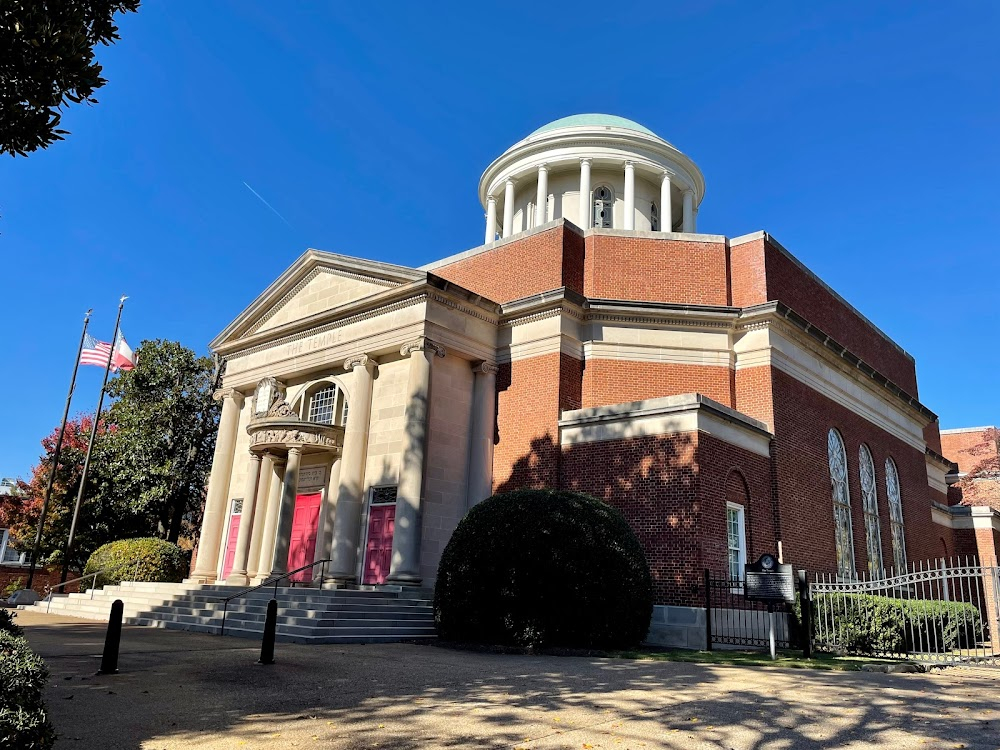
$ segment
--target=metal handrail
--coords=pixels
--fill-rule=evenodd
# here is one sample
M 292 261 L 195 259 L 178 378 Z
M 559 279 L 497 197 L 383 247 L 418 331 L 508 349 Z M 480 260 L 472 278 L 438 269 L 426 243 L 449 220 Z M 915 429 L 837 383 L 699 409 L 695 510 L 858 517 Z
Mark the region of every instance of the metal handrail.
M 228 605 L 231 600 L 242 597 L 257 590 L 274 585 L 274 598 L 277 597 L 278 582 L 282 580 L 287 579 L 298 573 L 322 564 L 322 568 L 319 583 L 321 589 L 325 581 L 326 564 L 332 561 L 328 558 L 326 558 L 301 567 L 281 575 L 269 579 L 255 586 L 247 588 L 228 597 L 220 598 L 216 600 L 224 603 L 223 616 L 221 625 L 219 635 L 224 635 Z M 296 582 L 291 582 L 293 589 Z
M 96 583 L 96 579 L 101 573 L 105 572 L 105 568 L 100 570 L 62 583 L 55 586 L 47 586 L 46 602 L 47 601 L 46 613 L 49 613 L 52 599 L 52 595 L 57 589 L 87 578 L 94 578 L 90 588 L 91 600 L 93 600 Z

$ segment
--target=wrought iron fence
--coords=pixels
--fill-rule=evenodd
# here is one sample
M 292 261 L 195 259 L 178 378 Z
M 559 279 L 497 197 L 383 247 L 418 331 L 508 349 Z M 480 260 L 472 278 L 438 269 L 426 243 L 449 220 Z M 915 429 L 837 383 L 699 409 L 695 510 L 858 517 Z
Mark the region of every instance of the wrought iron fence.
M 809 587 L 812 610 L 813 643 L 816 649 L 835 653 L 902 658 L 946 664 L 1000 665 L 1000 602 L 1000 569 L 981 565 L 973 558 L 953 558 L 914 563 L 901 573 L 892 571 L 885 577 L 863 577 L 856 580 L 843 580 L 834 575 L 816 574 Z
M 743 580 L 715 574 L 706 569 L 705 574 L 705 607 L 707 646 L 710 651 L 715 646 L 734 646 L 755 649 L 767 649 L 769 645 L 769 610 L 767 604 L 746 600 Z M 772 605 L 775 618 L 776 647 L 784 649 L 797 648 L 803 646 L 798 620 L 792 606 L 782 603 Z

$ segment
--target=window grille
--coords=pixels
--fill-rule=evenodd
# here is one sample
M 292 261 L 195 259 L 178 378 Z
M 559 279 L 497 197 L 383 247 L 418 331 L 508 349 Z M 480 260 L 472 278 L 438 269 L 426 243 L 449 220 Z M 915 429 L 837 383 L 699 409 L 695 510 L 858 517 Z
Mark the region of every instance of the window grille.
M 834 428 L 828 432 L 828 453 L 832 490 L 835 530 L 835 537 L 838 573 L 841 577 L 851 579 L 856 577 L 854 554 L 846 452 L 842 438 Z
M 887 458 L 885 462 L 886 486 L 889 505 L 891 533 L 895 566 L 897 573 L 905 572 L 907 562 L 905 546 L 903 515 L 898 473 L 895 464 L 891 458 Z
M 309 404 L 308 421 L 320 424 L 333 424 L 335 409 L 335 405 L 339 388 L 335 385 L 329 385 L 313 393 Z
M 613 218 L 613 207 L 614 197 L 610 188 L 606 186 L 598 186 L 594 191 L 593 215 L 592 226 L 599 228 L 612 228 Z
M 883 574 L 883 561 L 880 532 L 880 521 L 879 517 L 874 463 L 870 451 L 866 445 L 862 444 L 859 450 L 859 467 L 866 535 L 866 542 L 868 557 L 868 571 L 872 578 L 880 578 Z
M 238 515 L 242 513 L 243 506 L 244 500 L 241 498 L 236 498 L 232 500 L 232 515 Z
M 371 505 L 395 504 L 397 495 L 397 486 L 380 486 L 378 487 L 373 487 L 371 491 Z

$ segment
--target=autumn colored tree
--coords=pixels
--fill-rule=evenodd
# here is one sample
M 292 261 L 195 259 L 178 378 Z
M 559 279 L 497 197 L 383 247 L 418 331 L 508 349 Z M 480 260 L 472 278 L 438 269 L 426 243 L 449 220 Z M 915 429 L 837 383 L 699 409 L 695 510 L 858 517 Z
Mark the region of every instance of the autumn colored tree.
M 975 457 L 977 461 L 964 477 L 956 483 L 961 493 L 961 501 L 963 505 L 989 506 L 1000 511 L 1000 429 L 988 428 L 984 433 L 982 442 L 966 450 L 967 455 Z

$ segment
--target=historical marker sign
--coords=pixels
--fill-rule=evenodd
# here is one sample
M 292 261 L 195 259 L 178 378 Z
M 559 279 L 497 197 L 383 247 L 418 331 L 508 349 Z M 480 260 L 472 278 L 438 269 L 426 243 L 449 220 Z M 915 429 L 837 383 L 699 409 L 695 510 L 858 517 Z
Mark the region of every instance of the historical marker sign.
M 794 578 L 791 564 L 780 564 L 775 557 L 769 554 L 764 554 L 756 562 L 745 565 L 745 598 L 753 601 L 794 603 L 795 595 Z

